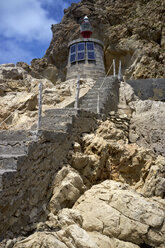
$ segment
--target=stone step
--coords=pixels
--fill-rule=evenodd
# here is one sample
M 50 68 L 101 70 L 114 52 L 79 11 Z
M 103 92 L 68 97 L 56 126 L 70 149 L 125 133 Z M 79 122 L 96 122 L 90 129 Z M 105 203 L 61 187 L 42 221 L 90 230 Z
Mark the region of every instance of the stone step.
M 50 115 L 68 115 L 66 116 L 71 115 L 76 115 L 77 114 L 77 110 L 73 108 L 65 108 L 63 109 L 51 109 L 45 110 L 45 115 L 49 114 Z
M 29 130 L 30 131 L 21 130 L 13 131 L 9 130 L 11 131 L 7 130 L 4 130 L 0 131 L 0 141 L 27 141 L 33 140 L 35 139 L 35 135 Z
M 108 91 L 112 90 L 108 87 L 104 87 L 106 88 L 100 88 L 102 89 L 97 88 L 93 88 L 85 95 L 95 94 L 93 93 L 98 94 L 98 92 L 103 93 L 105 93 L 107 91 Z
M 46 130 L 52 131 L 51 130 L 59 132 L 59 131 L 63 132 L 67 132 L 71 129 L 72 125 L 72 124 L 64 122 L 64 123 L 55 124 L 51 123 L 43 124 L 41 127 L 41 129 Z
M 97 96 L 96 98 L 88 99 L 83 99 L 81 103 L 81 105 L 89 103 L 96 103 L 97 105 L 98 98 L 97 100 Z
M 98 94 L 89 94 L 91 95 L 87 95 L 83 97 L 81 101 L 90 99 L 94 99 L 97 98 Z
M 14 142 L 16 141 L 10 142 L 4 142 L 0 141 L 0 155 L 14 155 L 19 154 L 23 155 L 27 154 L 28 149 L 28 145 L 24 142 Z
M 43 117 L 42 116 L 41 123 L 42 126 L 42 123 L 53 122 L 54 124 L 58 123 L 57 124 L 61 122 L 65 122 L 72 123 L 73 116 L 72 118 L 72 116 L 62 115 L 63 116 L 59 115 L 51 115 L 53 114 L 49 115 L 51 114 L 47 115 Z
M 88 107 L 83 108 L 85 107 L 81 108 L 81 107 L 80 105 L 80 109 L 84 109 L 83 110 L 95 113 L 97 113 L 97 108 L 95 107 L 90 107 L 92 108 Z
M 101 84 L 100 86 L 97 86 L 97 85 L 92 88 L 91 90 L 95 90 L 96 91 L 101 90 L 110 89 L 109 85 L 105 85 L 105 83 L 101 88 Z
M 12 174 L 17 172 L 17 171 L 12 169 L 8 169 L 4 170 L 5 169 L 0 169 L 0 191 L 4 190 L 3 189 L 3 177 L 6 176 L 4 177 L 9 176 L 13 175 Z
M 82 97 L 82 102 L 84 100 L 97 99 L 98 97 L 98 92 L 94 93 L 87 95 L 83 98 Z M 104 92 L 100 92 L 99 96 L 101 97 L 99 98 L 105 99 L 105 97 L 108 97 L 109 93 L 108 91 Z
M 96 108 L 97 110 L 97 104 L 88 103 L 90 104 L 86 104 L 80 105 L 80 109 L 86 109 L 90 108 L 90 109 L 94 108 L 95 109 Z M 104 105 L 100 103 L 100 108 L 104 107 L 102 106 Z

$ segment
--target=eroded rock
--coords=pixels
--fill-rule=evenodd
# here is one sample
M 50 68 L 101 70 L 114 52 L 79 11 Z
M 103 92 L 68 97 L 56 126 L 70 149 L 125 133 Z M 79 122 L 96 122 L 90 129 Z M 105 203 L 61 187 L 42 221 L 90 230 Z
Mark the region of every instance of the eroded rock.
M 164 232 L 164 222 L 165 214 L 163 206 L 159 203 L 151 199 L 147 199 L 143 197 L 139 194 L 129 188 L 128 185 L 120 183 L 113 181 L 107 180 L 100 184 L 92 187 L 90 190 L 86 191 L 84 195 L 80 197 L 73 208 L 79 210 L 83 218 L 83 228 L 87 231 L 92 232 L 96 231 L 102 234 L 110 237 L 114 237 L 124 241 L 128 241 L 139 245 L 143 243 L 156 247 L 162 247 L 165 245 Z
M 69 166 L 65 167 L 58 172 L 55 179 L 54 186 L 53 195 L 50 201 L 50 208 L 51 212 L 56 213 L 61 209 L 66 207 L 70 207 L 71 208 L 75 202 L 85 190 L 85 187 L 82 179 L 78 172 Z

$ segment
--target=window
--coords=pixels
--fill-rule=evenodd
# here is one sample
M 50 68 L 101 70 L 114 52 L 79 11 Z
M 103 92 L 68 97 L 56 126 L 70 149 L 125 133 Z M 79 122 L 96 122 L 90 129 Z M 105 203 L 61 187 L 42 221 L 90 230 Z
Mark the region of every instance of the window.
M 85 43 L 78 43 L 78 51 L 84 51 L 85 49 Z
M 72 45 L 70 49 L 70 63 L 76 62 L 76 45 Z
M 87 45 L 87 50 L 93 50 L 94 52 L 94 46 L 93 42 L 88 42 Z
M 78 43 L 77 46 L 77 61 L 80 61 L 85 60 L 85 43 Z
M 71 64 L 76 62 L 76 61 L 80 62 L 78 61 L 84 61 L 87 55 L 87 59 L 90 61 L 95 61 L 94 42 L 93 44 L 93 42 L 89 42 L 85 43 L 86 42 L 83 42 L 75 44 L 70 47 L 70 62 Z M 86 52 L 87 50 L 87 54 L 86 56 Z
M 76 51 L 76 45 L 72 45 L 71 48 L 71 53 L 75 53 Z
M 88 60 L 95 60 L 95 58 L 94 51 L 90 52 L 92 51 L 88 51 Z
M 87 50 L 88 60 L 95 60 L 94 44 L 93 42 L 87 42 Z

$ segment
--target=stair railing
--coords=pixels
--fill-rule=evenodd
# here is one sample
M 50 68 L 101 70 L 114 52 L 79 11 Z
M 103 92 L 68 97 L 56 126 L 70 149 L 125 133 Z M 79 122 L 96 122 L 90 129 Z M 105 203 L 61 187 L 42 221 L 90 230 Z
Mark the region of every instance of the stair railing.
M 77 83 L 76 90 L 75 99 L 75 103 L 74 108 L 77 109 L 78 109 L 79 105 L 79 99 L 80 85 L 80 77 L 78 74 Z
M 42 81 L 39 85 L 39 89 L 38 100 L 38 122 L 37 129 L 38 131 L 41 127 L 41 123 L 42 113 L 42 90 L 43 86 L 42 85 Z
M 118 80 L 121 81 L 122 79 L 121 66 L 121 59 L 119 62 L 118 75 Z
M 116 76 L 116 72 L 115 59 L 113 59 L 113 61 L 109 68 L 109 69 L 99 89 L 98 90 L 97 105 L 97 114 L 100 114 L 100 91 L 102 87 L 103 86 L 106 79 L 107 78 L 110 71 L 113 65 L 113 74 L 114 78 Z M 118 80 L 121 80 L 122 76 L 121 71 L 121 61 L 119 61 L 118 76 Z
M 100 91 L 103 86 L 108 75 L 112 67 L 112 64 L 114 67 L 114 59 L 113 62 L 110 66 L 108 71 L 100 87 L 98 90 L 97 104 L 97 114 L 100 114 Z

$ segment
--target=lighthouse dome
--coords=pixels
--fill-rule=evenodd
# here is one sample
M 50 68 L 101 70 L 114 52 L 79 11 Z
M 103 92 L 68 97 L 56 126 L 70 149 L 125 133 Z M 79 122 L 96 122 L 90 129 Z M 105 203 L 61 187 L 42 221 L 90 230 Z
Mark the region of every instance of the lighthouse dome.
M 88 16 L 85 16 L 83 21 L 80 26 L 80 30 L 81 34 L 83 37 L 84 38 L 90 38 L 90 37 L 92 33 L 92 27 L 89 21 Z

